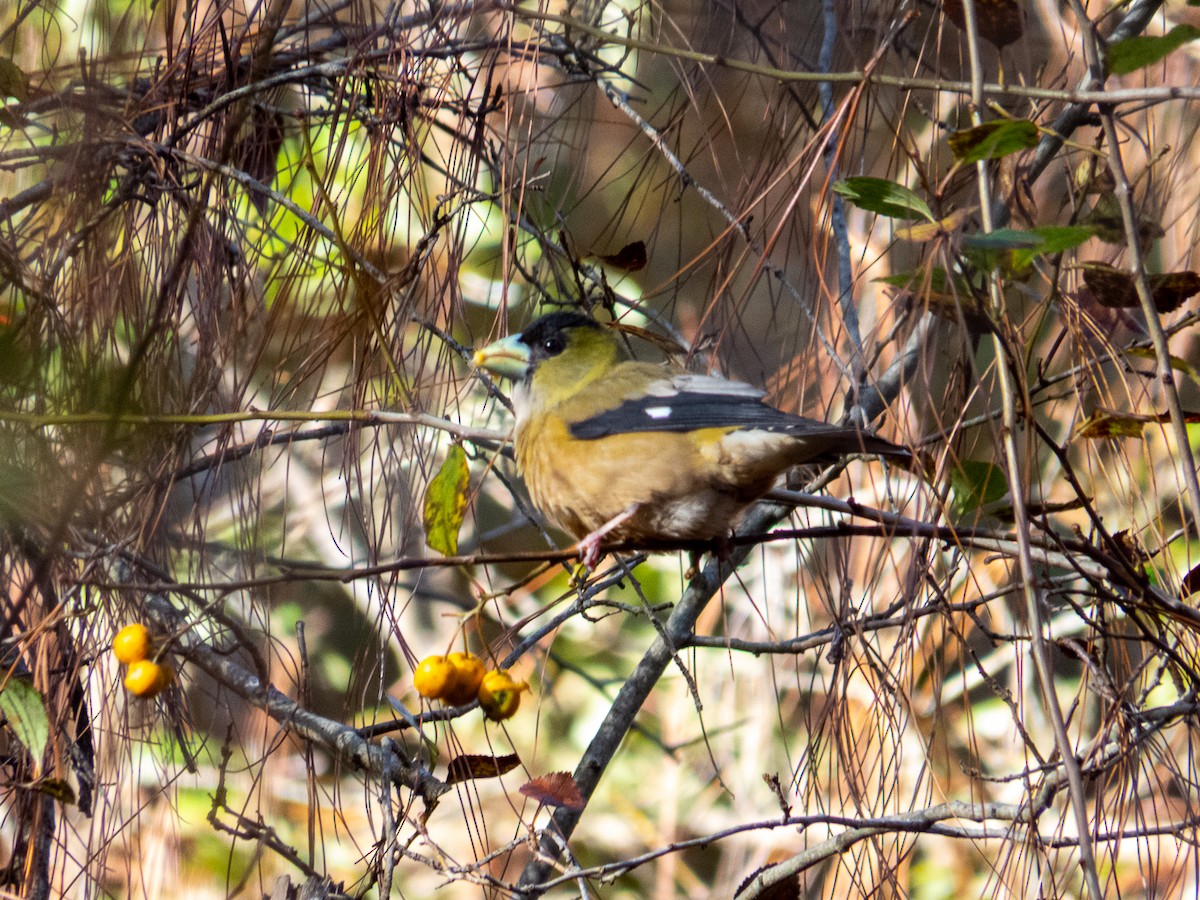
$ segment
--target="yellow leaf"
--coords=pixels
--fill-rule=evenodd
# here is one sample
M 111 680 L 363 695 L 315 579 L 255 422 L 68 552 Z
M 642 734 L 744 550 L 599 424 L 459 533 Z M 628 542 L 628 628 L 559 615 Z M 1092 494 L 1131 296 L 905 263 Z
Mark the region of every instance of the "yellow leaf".
M 453 445 L 440 469 L 428 485 L 424 503 L 424 522 L 427 543 L 433 549 L 447 556 L 457 555 L 458 535 L 464 516 L 467 504 L 467 489 L 469 485 L 469 469 L 465 453 L 461 446 Z
M 1073 437 L 1089 439 L 1105 439 L 1123 437 L 1141 437 L 1145 423 L 1144 418 L 1101 411 L 1093 413 L 1075 429 Z
M 941 235 L 955 231 L 963 224 L 973 211 L 974 207 L 958 209 L 937 222 L 921 222 L 911 225 L 899 225 L 894 228 L 894 233 L 897 238 L 919 242 L 928 242 Z

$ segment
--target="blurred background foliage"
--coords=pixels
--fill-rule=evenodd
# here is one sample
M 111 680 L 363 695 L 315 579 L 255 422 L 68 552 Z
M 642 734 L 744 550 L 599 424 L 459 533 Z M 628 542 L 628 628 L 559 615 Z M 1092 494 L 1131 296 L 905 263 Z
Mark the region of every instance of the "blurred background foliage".
M 183 2 L 0 1 L 0 550 L 4 582 L 0 750 L 0 881 L 15 896 L 464 896 L 1184 896 L 1197 891 L 1197 632 L 1196 359 L 1197 12 L 1190 3 L 1023 0 L 719 2 Z M 734 573 L 672 553 L 606 563 L 582 586 L 530 511 L 503 442 L 511 422 L 502 390 L 471 372 L 469 349 L 563 305 L 621 323 L 633 353 L 759 383 L 780 407 L 831 420 L 850 416 L 927 455 L 924 477 L 868 461 L 797 475 L 798 506 L 753 520 L 797 530 L 750 548 Z M 464 648 L 532 683 L 518 716 L 499 724 L 420 700 L 410 674 L 420 657 Z M 425 489 L 453 445 L 464 448 L 470 472 L 456 554 L 448 561 L 425 544 Z M 126 622 L 148 622 L 177 681 L 152 699 L 129 695 L 108 644 Z M 574 770 L 588 805 L 579 813 L 567 787 L 538 779 Z

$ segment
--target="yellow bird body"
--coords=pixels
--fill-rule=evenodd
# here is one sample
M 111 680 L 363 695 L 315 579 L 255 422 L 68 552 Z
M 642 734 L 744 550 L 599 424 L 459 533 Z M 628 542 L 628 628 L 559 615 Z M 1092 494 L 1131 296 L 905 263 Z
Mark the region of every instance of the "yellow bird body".
M 615 542 L 695 542 L 726 538 L 746 508 L 772 488 L 784 471 L 801 463 L 864 452 L 910 459 L 908 451 L 869 433 L 785 413 L 763 402 L 763 392 L 747 384 L 716 377 L 673 372 L 661 366 L 627 359 L 615 332 L 575 313 L 555 313 L 539 319 L 521 333 L 488 345 L 475 353 L 475 365 L 517 381 L 514 392 L 516 461 L 535 505 L 550 519 L 587 544 L 593 556 L 601 536 Z

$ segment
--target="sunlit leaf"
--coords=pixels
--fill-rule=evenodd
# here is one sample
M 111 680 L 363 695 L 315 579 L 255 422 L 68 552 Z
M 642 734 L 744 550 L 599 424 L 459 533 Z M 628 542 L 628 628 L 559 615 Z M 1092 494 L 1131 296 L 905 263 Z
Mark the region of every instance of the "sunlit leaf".
M 964 208 L 955 211 L 940 220 L 933 222 L 921 222 L 911 225 L 896 225 L 893 230 L 894 235 L 900 239 L 921 242 L 928 242 L 941 235 L 956 231 L 967 220 L 975 208 Z
M 1115 180 L 1107 164 L 1093 156 L 1089 156 L 1075 169 L 1075 184 L 1081 193 L 1092 195 L 1110 193 L 1115 189 Z
M 866 176 L 857 176 L 834 183 L 833 190 L 849 202 L 867 211 L 888 217 L 906 219 L 922 217 L 931 222 L 935 221 L 935 217 L 926 203 L 907 187 L 885 179 Z
M 0 710 L 7 720 L 9 727 L 20 742 L 30 753 L 36 768 L 40 770 L 49 735 L 49 723 L 42 695 L 25 679 L 11 674 L 0 692 Z
M 1119 75 L 1127 74 L 1159 61 L 1183 45 L 1200 38 L 1200 29 L 1188 24 L 1177 24 L 1164 35 L 1158 36 L 1139 35 L 1115 42 L 1106 48 L 1106 63 L 1109 73 Z
M 952 133 L 947 140 L 952 153 L 958 162 L 968 164 L 983 160 L 1000 158 L 1036 146 L 1040 137 L 1037 127 L 1032 121 L 1004 119 L 985 123 L 976 127 Z
M 441 467 L 427 487 L 424 505 L 424 523 L 427 544 L 433 549 L 447 556 L 456 555 L 458 547 L 458 535 L 467 505 L 467 491 L 469 484 L 469 469 L 465 453 L 459 445 L 452 445 Z

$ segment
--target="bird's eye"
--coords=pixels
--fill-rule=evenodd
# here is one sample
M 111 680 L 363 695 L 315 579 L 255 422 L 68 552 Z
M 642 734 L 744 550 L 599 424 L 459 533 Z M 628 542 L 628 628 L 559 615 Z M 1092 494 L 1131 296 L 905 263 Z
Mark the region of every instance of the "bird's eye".
M 552 356 L 561 353 L 565 348 L 565 342 L 561 336 L 556 335 L 545 338 L 542 343 L 542 349 L 547 355 Z

